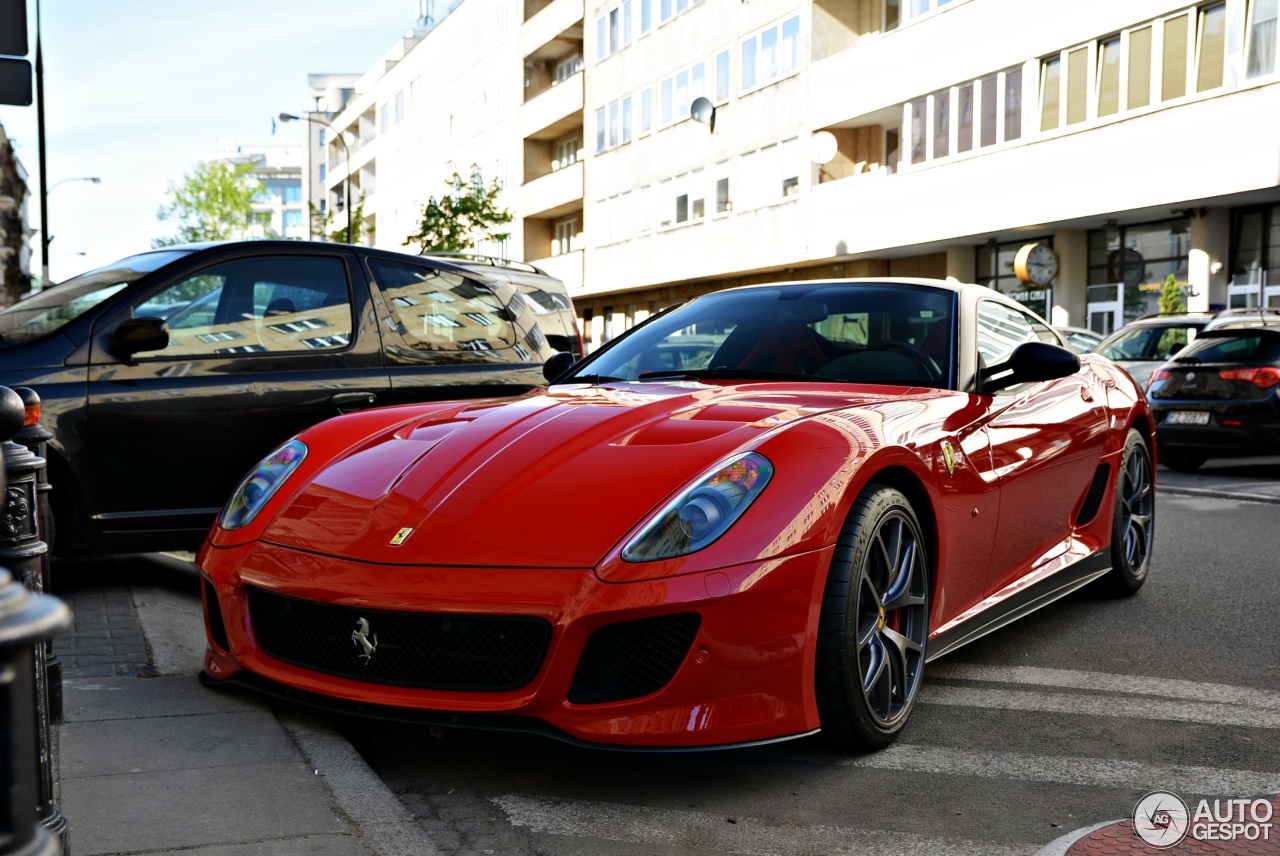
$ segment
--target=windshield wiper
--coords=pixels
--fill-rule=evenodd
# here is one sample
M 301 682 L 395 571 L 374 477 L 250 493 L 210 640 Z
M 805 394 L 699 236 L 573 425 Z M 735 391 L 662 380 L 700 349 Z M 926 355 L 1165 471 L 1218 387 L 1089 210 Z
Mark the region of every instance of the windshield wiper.
M 775 380 L 786 380 L 823 383 L 844 382 L 840 379 L 822 377 L 801 373 L 746 369 L 731 369 L 724 367 L 710 369 L 657 371 L 641 372 L 636 379 L 643 382 L 659 380 L 746 379 Z
M 567 377 L 557 382 L 562 383 L 574 383 L 593 384 L 619 381 L 624 379 L 605 375 L 590 374 Z

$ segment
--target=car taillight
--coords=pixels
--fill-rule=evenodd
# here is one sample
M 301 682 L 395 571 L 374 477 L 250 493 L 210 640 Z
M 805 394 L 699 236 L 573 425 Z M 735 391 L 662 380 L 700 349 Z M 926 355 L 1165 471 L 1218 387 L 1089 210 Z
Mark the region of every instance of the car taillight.
M 1280 368 L 1270 366 L 1254 368 L 1222 370 L 1218 373 L 1222 379 L 1247 381 L 1261 388 L 1266 389 L 1280 384 Z
M 1156 383 L 1168 379 L 1171 375 L 1170 371 L 1163 369 L 1157 369 L 1149 376 L 1147 385 L 1149 390 Z

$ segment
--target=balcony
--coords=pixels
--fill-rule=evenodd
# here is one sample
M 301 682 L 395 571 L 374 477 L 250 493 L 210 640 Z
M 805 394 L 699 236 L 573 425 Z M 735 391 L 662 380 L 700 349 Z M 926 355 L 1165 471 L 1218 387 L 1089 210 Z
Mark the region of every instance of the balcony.
M 583 0 L 553 0 L 524 22 L 519 37 L 521 55 L 527 59 L 555 59 L 582 49 L 584 6 Z
M 585 74 L 578 72 L 565 80 L 546 89 L 525 103 L 521 109 L 521 126 L 523 138 L 549 140 L 560 138 L 583 126 L 584 88 Z
M 579 161 L 564 168 L 541 176 L 525 183 L 521 189 L 520 210 L 525 218 L 553 218 L 581 208 L 584 193 L 583 162 Z

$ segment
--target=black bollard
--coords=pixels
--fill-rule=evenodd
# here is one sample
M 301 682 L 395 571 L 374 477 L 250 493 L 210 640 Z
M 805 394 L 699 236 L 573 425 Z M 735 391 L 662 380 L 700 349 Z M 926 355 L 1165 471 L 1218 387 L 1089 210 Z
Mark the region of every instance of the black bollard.
M 13 439 L 45 463 L 36 470 L 37 535 L 47 546 L 42 559 L 42 586 L 39 591 L 47 593 L 53 590 L 51 562 L 53 524 L 48 473 L 47 443 L 54 435 L 41 424 L 41 399 L 35 391 L 26 387 L 14 388 L 24 404 L 24 425 Z M 62 663 L 52 648 L 51 639 L 46 645 L 46 667 L 50 714 L 52 723 L 60 724 L 63 720 Z
M 37 473 L 45 461 L 12 440 L 24 426 L 26 410 L 20 396 L 11 389 L 0 387 L 0 447 L 4 460 L 3 503 L 0 507 L 0 567 L 8 567 L 8 574 L 20 580 L 36 597 L 43 597 L 43 566 L 48 547 L 37 535 Z M 51 721 L 45 643 L 34 645 L 33 659 L 35 698 L 34 714 L 37 755 L 36 816 L 45 829 L 64 845 L 68 843 L 67 823 L 57 806 L 57 736 Z
M 37 653 L 43 649 L 45 641 L 70 624 L 70 612 L 64 604 L 51 596 L 35 593 L 14 581 L 8 571 L 0 567 L 0 748 L 4 763 L 0 765 L 0 856 L 57 856 L 63 852 L 58 830 L 52 830 L 39 816 L 39 717 L 36 684 L 40 671 L 36 666 Z

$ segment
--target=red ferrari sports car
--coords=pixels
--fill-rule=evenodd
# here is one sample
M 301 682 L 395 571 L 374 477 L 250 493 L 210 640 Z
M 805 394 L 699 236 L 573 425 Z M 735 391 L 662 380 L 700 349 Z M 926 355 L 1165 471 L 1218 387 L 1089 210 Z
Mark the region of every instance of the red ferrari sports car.
M 210 685 L 236 684 L 336 711 L 450 726 L 529 730 L 580 743 L 616 748 L 681 749 L 748 745 L 818 732 L 857 750 L 884 747 L 902 731 L 918 695 L 927 662 L 1093 581 L 1122 595 L 1136 592 L 1148 574 L 1153 541 L 1153 428 L 1148 403 L 1127 374 L 1105 358 L 1069 352 L 1043 320 L 989 288 L 925 279 L 801 281 L 709 293 L 654 316 L 580 362 L 559 354 L 546 365 L 549 387 L 509 399 L 394 406 L 333 418 L 292 438 L 244 478 L 199 552 L 208 640 L 202 679 Z

